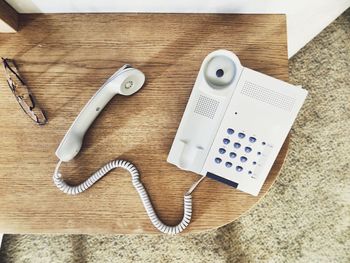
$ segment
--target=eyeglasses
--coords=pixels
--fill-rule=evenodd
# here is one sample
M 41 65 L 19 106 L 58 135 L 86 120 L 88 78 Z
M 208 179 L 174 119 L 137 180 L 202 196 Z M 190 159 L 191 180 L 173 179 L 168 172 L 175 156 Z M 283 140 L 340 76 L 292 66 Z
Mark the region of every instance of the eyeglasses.
M 5 70 L 6 79 L 9 86 L 17 101 L 26 114 L 34 121 L 40 125 L 46 124 L 47 120 L 44 113 L 39 106 L 34 97 L 26 85 L 24 81 L 21 77 L 14 60 L 5 58 L 2 58 L 3 65 Z

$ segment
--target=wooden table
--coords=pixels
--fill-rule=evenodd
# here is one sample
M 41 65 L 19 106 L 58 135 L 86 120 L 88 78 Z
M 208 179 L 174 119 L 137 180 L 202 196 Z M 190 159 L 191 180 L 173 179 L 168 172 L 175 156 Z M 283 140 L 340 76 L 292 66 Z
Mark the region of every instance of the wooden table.
M 87 134 L 83 149 L 77 158 L 63 166 L 62 172 L 70 183 L 79 183 L 106 162 L 115 158 L 124 158 L 136 164 L 142 175 L 142 179 L 161 218 L 168 224 L 175 224 L 180 220 L 183 212 L 183 195 L 192 183 L 199 178 L 196 174 L 182 171 L 165 161 L 202 61 L 207 54 L 216 49 L 223 48 L 234 51 L 239 57 L 243 65 L 287 81 L 288 76 L 285 15 L 223 15 L 185 14 L 80 14 L 75 15 L 21 15 L 20 20 L 20 31 L 15 34 L 0 34 L 0 55 L 15 59 L 24 78 L 48 116 L 49 123 L 41 127 L 35 125 L 22 111 L 8 88 L 3 74 L 0 79 L 0 232 L 11 233 L 158 233 L 150 222 L 126 172 L 115 170 L 85 193 L 74 197 L 63 194 L 52 184 L 52 176 L 57 160 L 54 152 L 70 125 L 87 101 L 107 78 L 123 64 L 128 63 L 142 70 L 147 78 L 147 85 L 133 97 L 115 97 L 100 115 Z M 207 178 L 194 193 L 194 211 L 193 220 L 186 232 L 198 232 L 219 227 L 234 220 L 248 210 L 263 197 L 275 180 L 282 165 L 287 151 L 287 140 L 259 196 L 254 197 Z

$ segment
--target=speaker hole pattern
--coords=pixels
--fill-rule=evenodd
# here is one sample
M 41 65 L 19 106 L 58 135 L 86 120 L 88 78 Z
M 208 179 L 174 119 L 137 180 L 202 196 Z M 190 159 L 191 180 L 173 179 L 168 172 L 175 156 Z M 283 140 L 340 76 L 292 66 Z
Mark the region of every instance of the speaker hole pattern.
M 215 117 L 216 112 L 219 105 L 219 101 L 217 101 L 208 97 L 201 95 L 200 95 L 197 102 L 194 112 L 198 114 L 209 118 L 212 119 Z
M 260 86 L 248 81 L 246 81 L 241 91 L 241 93 L 247 96 L 266 103 L 279 108 L 283 110 L 288 111 L 290 112 L 293 108 L 295 101 L 295 99 L 286 95 L 277 92 L 264 87 Z

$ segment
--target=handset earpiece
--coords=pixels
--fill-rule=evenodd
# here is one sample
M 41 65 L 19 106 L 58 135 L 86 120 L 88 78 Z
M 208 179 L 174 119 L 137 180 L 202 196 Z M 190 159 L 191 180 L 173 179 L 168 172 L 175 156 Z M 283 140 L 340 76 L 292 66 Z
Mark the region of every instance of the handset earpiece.
M 79 152 L 81 148 L 84 136 L 90 126 L 105 106 L 115 95 L 120 94 L 126 96 L 136 93 L 143 85 L 145 81 L 145 76 L 141 71 L 131 67 L 130 65 L 125 65 L 112 75 L 93 96 L 84 107 L 69 129 L 56 151 L 56 156 L 62 161 L 67 162 L 73 159 Z

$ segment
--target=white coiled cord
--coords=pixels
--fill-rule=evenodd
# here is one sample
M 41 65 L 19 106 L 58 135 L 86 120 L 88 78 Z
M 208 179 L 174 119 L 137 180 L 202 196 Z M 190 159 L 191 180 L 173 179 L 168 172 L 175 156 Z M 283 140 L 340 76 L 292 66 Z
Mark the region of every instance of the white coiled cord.
M 190 189 L 185 193 L 184 198 L 184 213 L 183 217 L 181 221 L 178 225 L 174 226 L 169 226 L 164 224 L 158 217 L 154 209 L 147 192 L 145 188 L 140 180 L 140 176 L 138 171 L 136 167 L 131 163 L 127 161 L 123 160 L 113 160 L 102 167 L 97 171 L 90 176 L 87 180 L 80 184 L 76 186 L 71 186 L 66 183 L 59 172 L 59 168 L 62 162 L 63 161 L 59 161 L 56 167 L 53 177 L 54 184 L 62 191 L 67 194 L 71 195 L 75 195 L 79 194 L 83 192 L 89 188 L 109 172 L 114 169 L 119 167 L 125 169 L 131 174 L 132 178 L 132 183 L 134 187 L 137 191 L 145 209 L 153 225 L 160 231 L 167 234 L 177 234 L 183 231 L 189 224 L 191 220 L 192 214 L 192 198 L 191 194 L 197 186 L 206 176 L 201 177 L 201 179 L 194 183 Z

